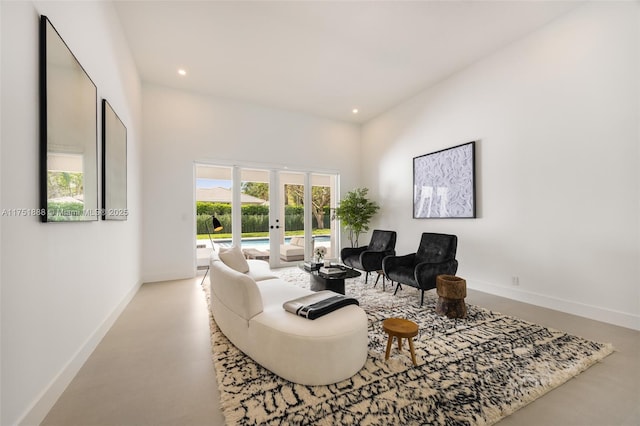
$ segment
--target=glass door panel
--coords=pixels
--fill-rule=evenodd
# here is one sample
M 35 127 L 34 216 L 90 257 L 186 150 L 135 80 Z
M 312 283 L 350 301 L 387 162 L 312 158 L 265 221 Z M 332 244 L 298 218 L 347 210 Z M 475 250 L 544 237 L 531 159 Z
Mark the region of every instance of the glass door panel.
M 339 253 L 334 252 L 333 247 L 339 247 L 337 239 L 338 233 L 331 218 L 331 209 L 335 208 L 338 179 L 336 175 L 299 172 L 277 169 L 272 170 L 235 166 L 223 166 L 195 164 L 196 221 L 195 219 L 197 262 L 198 267 L 206 268 L 213 244 L 221 247 L 240 246 L 247 258 L 267 260 L 272 268 L 291 265 L 314 258 L 314 247 L 325 247 L 325 260 L 338 259 Z M 214 229 L 213 217 L 220 222 L 221 228 Z
M 284 265 L 298 263 L 311 257 L 312 246 L 307 247 L 311 238 L 311 234 L 305 235 L 305 212 L 304 208 L 305 186 L 305 181 L 306 177 L 304 173 L 279 171 L 278 176 L 278 190 L 280 202 L 279 207 L 280 213 L 279 217 L 282 224 L 282 230 L 280 238 L 279 255 L 280 263 Z
M 324 260 L 337 260 L 339 253 L 335 253 L 334 247 L 339 247 L 336 243 L 337 233 L 335 229 L 335 222 L 331 220 L 331 209 L 335 207 L 335 190 L 336 180 L 334 175 L 311 174 L 310 178 L 311 182 L 311 199 L 312 233 L 314 240 L 314 248 L 324 247 Z
M 252 259 L 270 260 L 270 172 L 265 170 L 241 168 L 240 170 L 241 182 L 240 188 L 241 212 L 241 225 L 242 233 L 240 244 L 246 257 Z
M 196 239 L 197 269 L 206 269 L 209 261 L 209 257 L 214 243 L 222 247 L 231 246 L 232 224 L 232 168 L 200 164 L 196 164 L 195 168 L 196 232 Z M 214 216 L 221 226 L 215 227 L 213 223 Z

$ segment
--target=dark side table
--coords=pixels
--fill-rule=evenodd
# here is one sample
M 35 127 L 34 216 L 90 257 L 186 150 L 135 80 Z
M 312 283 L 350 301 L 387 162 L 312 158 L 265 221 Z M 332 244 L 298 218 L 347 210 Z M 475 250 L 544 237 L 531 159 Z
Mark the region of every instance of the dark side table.
M 310 270 L 304 267 L 304 264 L 300 264 L 299 268 L 310 274 L 310 289 L 313 291 L 330 290 L 341 294 L 345 294 L 345 279 L 358 277 L 362 274 L 358 271 L 343 265 L 331 265 L 332 268 L 339 268 L 343 271 L 337 274 L 327 274 L 323 273 L 318 270 Z

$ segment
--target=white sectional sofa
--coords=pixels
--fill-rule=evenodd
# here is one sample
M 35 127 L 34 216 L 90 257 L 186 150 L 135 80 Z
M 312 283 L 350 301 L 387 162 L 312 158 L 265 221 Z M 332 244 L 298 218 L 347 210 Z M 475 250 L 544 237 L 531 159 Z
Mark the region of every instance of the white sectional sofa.
M 267 262 L 260 260 L 246 260 L 238 258 L 237 254 L 220 253 L 214 252 L 211 257 L 210 271 L 211 305 L 213 316 L 220 329 L 233 344 L 262 366 L 289 381 L 305 385 L 324 385 L 338 382 L 352 376 L 361 369 L 367 359 L 368 343 L 366 314 L 359 306 L 353 305 L 346 306 L 314 320 L 309 320 L 285 311 L 282 305 L 286 301 L 313 293 L 282 280 L 272 273 Z

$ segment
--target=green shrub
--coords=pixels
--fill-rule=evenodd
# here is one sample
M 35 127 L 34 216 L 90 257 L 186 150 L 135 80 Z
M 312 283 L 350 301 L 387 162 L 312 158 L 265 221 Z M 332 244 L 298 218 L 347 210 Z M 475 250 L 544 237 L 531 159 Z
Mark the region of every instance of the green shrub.
M 47 204 L 47 220 L 52 222 L 61 221 L 74 221 L 81 220 L 84 216 L 84 204 L 80 202 L 53 202 L 49 201 Z
M 304 213 L 304 206 L 294 206 L 286 205 L 285 208 L 285 216 L 288 215 L 303 215 Z
M 207 222 L 212 232 L 211 216 L 214 215 L 222 223 L 224 233 L 231 233 L 231 204 L 225 203 L 199 202 L 197 204 L 197 234 L 207 234 Z M 241 207 L 242 221 L 242 233 L 259 232 L 269 232 L 269 206 L 261 205 L 246 205 Z M 299 231 L 304 229 L 304 208 L 301 206 L 285 206 L 285 229 L 288 231 Z M 329 207 L 325 207 L 324 226 L 325 229 L 330 228 L 331 211 Z M 312 215 L 312 226 L 314 229 L 318 228 L 316 218 Z
M 241 208 L 242 215 L 260 215 L 267 216 L 268 218 L 269 212 L 269 206 L 267 205 L 242 205 Z
M 269 215 L 248 215 L 243 214 L 242 221 L 242 233 L 263 232 L 269 232 Z
M 211 215 L 205 214 L 203 215 L 197 215 L 196 222 L 197 234 L 207 234 L 207 225 L 210 233 L 214 233 L 212 228 Z M 216 217 L 222 224 L 224 233 L 232 233 L 231 222 L 231 214 L 223 214 L 221 215 L 216 215 Z
M 198 201 L 196 203 L 196 215 L 214 215 L 216 216 L 226 214 L 231 214 L 231 204 L 227 203 L 218 203 Z

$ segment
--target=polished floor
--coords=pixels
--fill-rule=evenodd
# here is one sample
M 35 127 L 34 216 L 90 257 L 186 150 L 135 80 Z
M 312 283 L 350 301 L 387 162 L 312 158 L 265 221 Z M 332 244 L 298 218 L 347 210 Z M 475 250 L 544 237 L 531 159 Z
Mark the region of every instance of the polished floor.
M 41 424 L 65 426 L 224 425 L 224 419 L 219 406 L 219 397 L 211 358 L 207 309 L 199 278 L 194 279 L 144 284 Z M 470 290 L 467 302 L 598 341 L 614 343 L 616 352 L 573 379 L 499 422 L 499 426 L 557 425 L 640 426 L 640 332 L 578 317 Z

